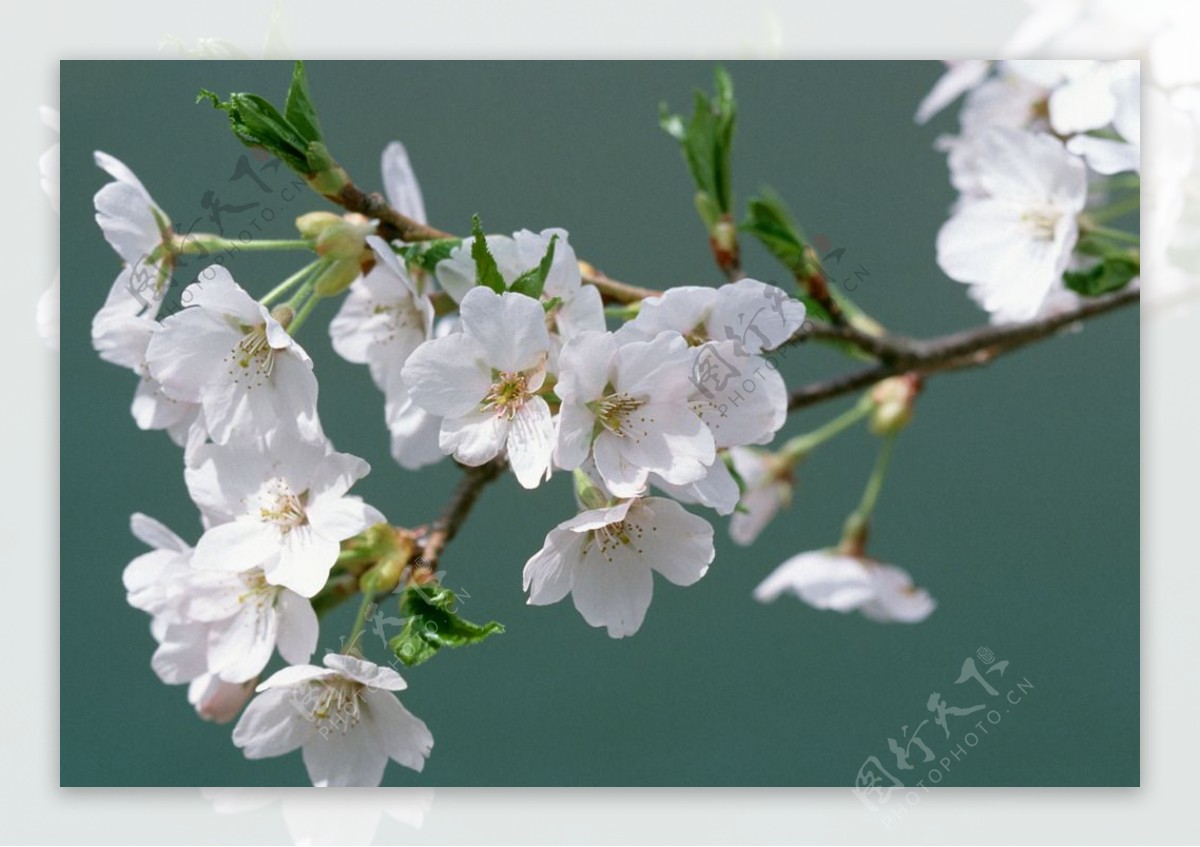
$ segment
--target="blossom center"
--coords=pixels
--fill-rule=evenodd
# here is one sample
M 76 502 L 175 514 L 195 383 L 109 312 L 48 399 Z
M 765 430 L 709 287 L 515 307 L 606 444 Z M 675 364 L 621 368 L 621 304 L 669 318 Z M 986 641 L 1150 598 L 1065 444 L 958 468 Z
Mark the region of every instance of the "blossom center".
M 1030 229 L 1034 238 L 1046 241 L 1053 241 L 1058 223 L 1063 214 L 1050 206 L 1044 206 L 1024 212 L 1021 219 Z
M 417 325 L 416 318 L 416 311 L 407 304 L 403 303 L 373 303 L 372 308 L 372 314 L 383 318 L 384 324 L 380 340 L 385 342 L 392 341 L 400 331 L 408 327 Z
M 645 399 L 635 398 L 623 393 L 607 395 L 595 404 L 592 409 L 597 419 L 604 428 L 620 437 L 624 437 L 627 433 L 632 415 L 646 403 Z
M 341 677 L 314 682 L 307 687 L 301 709 L 307 719 L 316 724 L 318 732 L 327 738 L 330 732 L 337 731 L 344 735 L 356 726 L 362 719 L 361 701 L 363 685 L 359 682 Z
M 269 380 L 272 374 L 275 362 L 276 352 L 269 342 L 265 323 L 249 327 L 225 361 L 230 363 L 229 372 L 235 384 L 244 381 L 248 390 Z
M 280 589 L 276 586 L 270 585 L 266 580 L 264 572 L 260 568 L 255 568 L 240 575 L 241 580 L 246 589 L 244 593 L 238 595 L 238 603 L 253 602 L 260 607 L 272 606 Z
M 499 372 L 482 404 L 484 410 L 493 409 L 497 417 L 503 417 L 512 420 L 522 407 L 530 395 L 527 378 L 524 373 Z
M 304 503 L 304 494 L 297 495 L 283 480 L 275 480 L 269 487 L 265 498 L 266 504 L 260 506 L 260 516 L 263 521 L 274 524 L 284 534 L 306 523 L 307 519 Z
M 607 561 L 611 562 L 613 552 L 623 546 L 630 546 L 640 555 L 643 551 L 640 545 L 644 531 L 642 525 L 626 520 L 622 520 L 599 528 L 592 531 L 592 538 L 597 545 L 600 553 Z

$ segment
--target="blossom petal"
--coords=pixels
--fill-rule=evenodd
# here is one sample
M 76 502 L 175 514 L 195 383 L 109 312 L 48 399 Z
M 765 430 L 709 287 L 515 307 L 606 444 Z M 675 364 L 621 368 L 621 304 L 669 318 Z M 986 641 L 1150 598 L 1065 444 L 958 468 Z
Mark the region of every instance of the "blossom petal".
M 604 552 L 598 544 L 594 543 L 585 548 L 582 558 L 575 571 L 572 596 L 575 607 L 590 625 L 606 627 L 609 637 L 618 638 L 633 634 L 640 628 L 652 598 L 653 580 L 649 562 L 627 544 L 618 544 Z
M 524 295 L 510 292 L 499 295 L 487 287 L 477 286 L 465 296 L 459 308 L 464 332 L 478 341 L 484 350 L 490 367 L 502 372 L 519 373 L 536 367 L 546 360 L 550 345 L 545 323 L 545 313 L 540 302 Z M 415 390 L 415 383 L 409 379 Z
M 255 697 L 247 707 L 233 730 L 232 739 L 235 746 L 242 749 L 247 759 L 259 759 L 283 755 L 304 745 L 316 732 L 314 724 L 306 719 L 294 702 L 295 692 L 286 688 L 268 690 Z
M 316 649 L 319 637 L 319 626 L 316 614 L 308 600 L 286 589 L 279 592 L 276 602 L 276 611 L 278 619 L 277 648 L 283 659 L 293 665 L 299 665 L 308 663 Z
M 768 603 L 787 591 L 793 593 L 806 603 L 816 608 L 846 612 L 859 608 L 874 596 L 874 587 L 866 568 L 859 560 L 849 557 L 819 551 L 799 554 L 786 561 L 768 576 L 754 591 L 755 600 Z
M 323 658 L 324 664 L 329 668 L 348 678 L 361 683 L 369 688 L 396 691 L 405 689 L 408 683 L 391 667 L 375 664 L 365 659 L 360 659 L 346 654 L 328 653 Z
M 226 621 L 211 626 L 207 654 L 208 669 L 217 673 L 224 681 L 237 683 L 249 681 L 260 674 L 270 659 L 275 649 L 278 623 L 276 611 L 270 602 L 258 602 L 258 598 L 249 597 L 243 603 L 238 613 Z
M 444 453 L 453 454 L 457 460 L 468 466 L 479 466 L 494 458 L 504 446 L 511 422 L 504 416 L 485 410 L 457 417 L 447 417 L 442 421 L 439 437 L 439 446 Z
M 529 592 L 528 604 L 533 605 L 548 605 L 560 601 L 571 591 L 575 565 L 582 557 L 583 546 L 590 540 L 587 535 L 556 527 L 548 533 L 543 548 L 526 562 L 523 572 L 523 589 Z
M 649 497 L 638 501 L 630 511 L 625 525 L 638 527 L 640 535 L 632 542 L 640 548 L 640 554 L 651 567 L 676 585 L 685 586 L 692 585 L 705 575 L 715 555 L 712 527 L 706 520 L 690 513 L 674 501 L 659 497 Z
M 191 549 L 182 539 L 162 523 L 142 513 L 133 513 L 130 519 L 130 526 L 132 534 L 143 543 L 157 550 L 169 550 L 179 552 L 185 552 Z
M 192 563 L 195 568 L 240 572 L 259 566 L 279 552 L 281 546 L 279 530 L 270 524 L 250 518 L 243 518 L 214 526 L 207 530 L 200 539 L 194 553 Z
M 475 409 L 489 391 L 492 381 L 490 367 L 485 349 L 472 338 L 463 334 L 452 335 L 426 341 L 411 354 L 402 370 L 402 377 L 414 402 L 432 414 L 444 417 L 459 417 Z
M 389 756 L 381 748 L 381 739 L 377 737 L 372 721 L 361 721 L 344 731 L 332 730 L 326 735 L 314 734 L 303 745 L 303 759 L 310 779 L 315 787 L 377 787 L 381 782 Z
M 506 439 L 509 462 L 520 484 L 527 489 L 536 488 L 542 480 L 549 476 L 551 460 L 555 442 L 555 431 L 549 407 L 543 398 L 535 396 L 528 399 L 516 412 L 509 424 Z
M 381 156 L 381 170 L 385 195 L 392 208 L 404 215 L 422 224 L 427 222 L 426 213 L 421 188 L 412 167 L 405 147 L 400 141 L 393 141 L 386 146 Z
M 375 724 L 374 729 L 376 735 L 381 741 L 388 756 L 402 765 L 418 772 L 422 770 L 435 742 L 426 724 L 407 710 L 393 693 L 382 690 L 364 692 L 363 698 Z
M 372 525 L 384 522 L 384 516 L 375 508 L 366 504 L 358 497 L 327 497 L 317 498 L 307 510 L 308 519 L 315 532 L 325 538 L 340 541 L 353 537 Z
M 336 540 L 328 539 L 316 533 L 309 526 L 298 526 L 287 533 L 277 558 L 265 565 L 264 572 L 269 582 L 292 590 L 304 597 L 312 597 L 320 591 L 328 580 L 329 573 L 336 561 L 340 552 L 340 543 Z

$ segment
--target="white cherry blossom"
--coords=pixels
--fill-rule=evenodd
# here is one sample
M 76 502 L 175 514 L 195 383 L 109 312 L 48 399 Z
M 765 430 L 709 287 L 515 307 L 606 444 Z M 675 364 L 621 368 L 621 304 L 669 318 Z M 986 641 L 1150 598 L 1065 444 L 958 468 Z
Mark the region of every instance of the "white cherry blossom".
M 996 128 L 987 133 L 980 142 L 984 152 L 978 177 L 982 195 L 965 197 L 939 232 L 937 243 L 938 264 L 953 279 L 973 286 L 973 295 L 997 322 L 1024 321 L 1036 316 L 1059 285 L 1078 237 L 1077 217 L 1087 201 L 1087 176 L 1082 161 L 1065 150 L 1061 142 L 1049 135 L 1013 131 Z
M 434 335 L 434 312 L 430 301 L 384 241 L 374 236 L 367 239 L 377 257 L 377 264 L 367 275 L 354 282 L 338 314 L 331 323 L 330 332 L 335 350 L 349 361 L 368 365 L 375 383 L 385 394 L 385 418 L 392 437 L 392 454 L 401 467 L 414 470 L 440 460 L 443 456 L 438 441 L 441 420 L 427 413 L 413 402 L 402 376 L 402 369 L 410 354 L 423 342 Z M 445 335 L 446 322 L 442 320 L 438 333 Z
M 924 589 L 914 587 L 910 576 L 898 567 L 829 550 L 802 553 L 790 558 L 770 574 L 754 591 L 754 597 L 760 602 L 770 602 L 789 592 L 816 609 L 844 612 L 858 611 L 871 620 L 881 622 L 917 623 L 927 618 L 936 607 L 936 603 Z
M 576 609 L 591 626 L 605 626 L 610 637 L 619 638 L 633 634 L 640 628 L 652 598 L 654 570 L 676 585 L 689 586 L 704 576 L 714 556 L 712 527 L 705 520 L 689 513 L 673 500 L 657 497 L 629 499 L 605 508 L 585 511 L 562 523 L 547 535 L 543 548 L 525 564 L 523 582 L 532 606 L 556 603 L 571 594 Z
M 425 342 L 408 358 L 401 375 L 414 402 L 430 414 L 442 417 L 439 440 L 441 449 L 466 465 L 478 466 L 505 452 L 521 486 L 534 489 L 549 473 L 555 433 L 549 407 L 539 393 L 545 379 L 550 343 L 541 303 L 529 297 L 509 291 L 501 295 L 483 286 L 468 291 L 460 306 L 461 332 Z
M 234 573 L 201 570 L 193 566 L 194 551 L 166 527 L 140 513 L 131 517 L 131 528 L 137 538 L 155 549 L 134 559 L 123 574 L 130 604 L 155 617 L 155 632 L 160 646 L 151 665 L 169 683 L 192 682 L 202 674 L 212 674 L 219 682 L 244 683 L 258 676 L 276 649 L 290 663 L 306 663 L 317 646 L 318 622 L 310 603 L 290 590 L 267 583 L 260 568 Z
M 386 389 L 392 372 L 397 377 L 409 355 L 430 336 L 434 315 L 431 303 L 420 291 L 387 243 L 377 236 L 369 236 L 366 240 L 376 257 L 376 264 L 371 271 L 353 282 L 329 328 L 334 349 L 348 361 L 369 366 L 373 378 L 380 389 Z
M 309 437 L 319 436 L 316 406 L 317 384 L 309 356 L 267 309 L 243 290 L 223 268 L 214 265 L 201 272 L 196 282 L 182 292 L 187 307 L 165 319 L 151 339 L 145 356 L 150 375 L 160 383 L 164 392 L 173 399 L 200 404 L 208 433 L 218 444 L 226 444 L 236 431 L 241 437 L 263 436 L 281 424 L 295 424 Z
M 643 491 L 652 472 L 671 485 L 688 485 L 704 478 L 716 457 L 713 435 L 689 403 L 694 387 L 689 378 L 694 354 L 678 332 L 664 332 L 649 341 L 634 341 L 624 344 L 612 333 L 584 332 L 567 343 L 561 352 L 559 378 L 555 391 L 562 400 L 555 460 L 564 469 L 579 468 L 591 455 L 606 488 L 616 497 L 635 497 Z
M 395 670 L 344 654 L 325 654 L 323 667 L 301 664 L 280 670 L 257 687 L 259 693 L 246 709 L 233 732 L 233 742 L 250 760 L 279 756 L 300 748 L 311 783 L 318 787 L 375 787 L 379 785 L 389 759 L 420 772 L 433 747 L 433 738 L 424 722 L 410 713 L 394 694 L 408 686 Z
M 127 357 L 128 333 L 139 334 L 146 322 L 153 321 L 161 306 L 174 264 L 169 220 L 133 172 L 118 159 L 96 150 L 95 163 L 115 179 L 100 189 L 94 197 L 95 217 L 106 239 L 121 258 L 124 266 L 111 286 L 104 303 L 93 318 L 92 329 L 93 346 L 103 359 L 134 368 L 117 357 Z
M 776 286 L 745 278 L 716 289 L 698 286 L 678 286 L 642 301 L 637 316 L 618 330 L 623 339 L 648 340 L 665 331 L 679 332 L 694 346 L 708 341 L 735 341 L 740 355 L 751 355 L 774 349 L 787 340 L 802 327 L 805 316 L 805 306 Z
M 382 514 L 347 491 L 370 470 L 366 462 L 356 457 L 332 451 L 327 444 L 306 442 L 290 430 L 279 429 L 264 444 L 201 445 L 195 449 L 193 464 L 184 471 L 191 497 L 212 522 L 196 546 L 192 564 L 196 568 L 242 573 L 261 568 L 267 584 L 286 587 L 304 597 L 313 597 L 324 585 L 340 551 L 340 542 L 384 520 Z
M 578 261 L 566 231 L 561 229 L 547 229 L 537 233 L 523 229 L 512 236 L 488 235 L 486 242 L 501 275 L 507 283 L 511 283 L 523 274 L 537 267 L 543 259 L 553 238 L 555 251 L 542 293 L 542 301 L 548 303 L 557 298 L 560 302 L 546 313 L 546 319 L 553 328 L 557 337 L 566 340 L 582 331 L 601 331 L 605 329 L 603 306 L 599 292 L 593 285 L 583 285 Z M 456 301 L 460 301 L 476 284 L 476 268 L 471 252 L 472 241 L 467 240 L 453 251 L 449 257 L 438 264 L 436 271 L 438 281 Z

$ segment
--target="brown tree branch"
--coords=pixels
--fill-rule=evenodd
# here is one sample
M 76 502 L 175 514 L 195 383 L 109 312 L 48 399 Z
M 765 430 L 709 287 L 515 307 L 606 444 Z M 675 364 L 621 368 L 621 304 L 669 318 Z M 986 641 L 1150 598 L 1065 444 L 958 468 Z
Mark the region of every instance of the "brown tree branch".
M 849 328 L 815 324 L 797 334 L 790 343 L 803 342 L 809 337 L 849 341 L 880 360 L 878 364 L 853 372 L 800 387 L 789 393 L 789 411 L 813 405 L 866 387 L 888 377 L 907 372 L 914 372 L 923 375 L 984 365 L 1001 355 L 1046 338 L 1074 323 L 1140 302 L 1140 290 L 1128 287 L 1119 291 L 1085 300 L 1079 306 L 1024 323 L 977 328 L 927 340 L 915 340 L 892 336 L 876 337 L 863 334 Z
M 439 516 L 430 526 L 427 532 L 418 538 L 418 545 L 414 555 L 414 563 L 431 572 L 436 571 L 439 556 L 447 543 L 455 537 L 485 487 L 500 476 L 506 466 L 506 461 L 498 458 L 476 467 L 466 467 L 462 478 Z

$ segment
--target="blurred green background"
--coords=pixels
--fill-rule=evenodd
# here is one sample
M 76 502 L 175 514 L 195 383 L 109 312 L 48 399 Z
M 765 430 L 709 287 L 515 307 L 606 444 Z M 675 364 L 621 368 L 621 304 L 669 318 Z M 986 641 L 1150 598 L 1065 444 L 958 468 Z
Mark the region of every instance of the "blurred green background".
M 921 626 L 879 626 L 860 617 L 818 612 L 788 598 L 762 607 L 749 594 L 789 554 L 833 544 L 868 475 L 876 445 L 858 430 L 824 448 L 803 467 L 795 504 L 748 550 L 733 545 L 716 515 L 717 559 L 706 578 L 686 590 L 660 580 L 642 631 L 619 642 L 586 625 L 568 601 L 544 609 L 525 606 L 520 569 L 551 527 L 574 511 L 567 474 L 527 493 L 509 476 L 491 488 L 443 559 L 448 585 L 466 593 L 464 617 L 504 622 L 508 633 L 407 671 L 406 705 L 430 725 L 437 743 L 423 775 L 389 764 L 385 785 L 847 785 L 872 754 L 911 785 L 927 771 L 897 772 L 886 742 L 931 716 L 924 706 L 933 690 L 960 707 L 981 701 L 973 684 L 954 686 L 964 659 L 983 646 L 1010 662 L 1000 692 L 1024 676 L 1034 687 L 942 777 L 945 785 L 1136 785 L 1139 780 L 1139 333 L 1137 312 L 1130 309 L 977 370 L 933 378 L 919 404 L 915 425 L 901 437 L 875 522 L 871 552 L 908 570 L 940 603 Z M 180 687 L 163 686 L 151 671 L 148 619 L 125 604 L 120 571 L 143 548 L 127 531 L 129 513 L 145 510 L 194 542 L 201 526 L 182 482 L 181 453 L 163 433 L 140 433 L 127 413 L 136 378 L 94 356 L 87 329 L 119 266 L 93 220 L 92 195 L 108 179 L 90 159 L 97 148 L 126 161 L 179 226 L 214 231 L 204 196 L 215 193 L 227 236 L 254 226 L 266 237 L 289 237 L 294 216 L 325 205 L 307 193 L 284 204 L 287 170 L 260 174 L 271 195 L 234 171 L 246 150 L 228 133 L 223 115 L 193 102 L 198 89 L 255 91 L 280 103 L 291 72 L 286 62 L 64 62 L 62 66 L 61 653 L 61 781 L 63 785 L 307 785 L 299 755 L 248 763 L 229 741 L 230 727 L 200 722 Z M 656 125 L 659 101 L 690 114 L 692 89 L 711 86 L 712 63 L 313 62 L 308 71 L 331 151 L 363 187 L 379 188 L 379 152 L 393 138 L 407 144 L 435 225 L 462 233 L 477 212 L 490 232 L 564 226 L 578 254 L 617 278 L 645 285 L 718 284 L 678 148 Z M 926 336 L 979 324 L 985 317 L 934 264 L 934 237 L 955 196 L 932 139 L 956 126 L 952 110 L 926 128 L 913 125 L 912 111 L 942 69 L 934 62 L 730 62 L 740 108 L 733 177 L 740 202 L 767 183 L 782 192 L 808 233 L 844 249 L 842 268 L 866 271 L 853 296 L 895 331 Z M 411 475 L 390 461 L 381 398 L 366 371 L 335 356 L 323 327 L 338 307 L 329 301 L 305 325 L 300 339 L 317 364 L 322 419 L 337 447 L 370 460 L 374 472 L 355 489 L 397 524 L 416 525 L 433 517 L 459 477 L 451 462 Z M 261 294 L 299 265 L 296 253 L 236 257 L 229 266 L 245 287 Z M 784 371 L 792 385 L 856 365 L 832 352 L 806 348 L 790 353 Z M 981 715 L 951 720 L 951 740 L 931 721 L 920 734 L 941 759 Z M 783 435 L 813 428 L 853 402 L 848 398 L 793 415 Z M 354 610 L 345 607 L 322 623 L 321 649 L 337 648 Z M 745 268 L 760 279 L 785 279 L 761 249 L 745 244 Z M 383 643 L 368 636 L 368 657 L 384 659 Z

